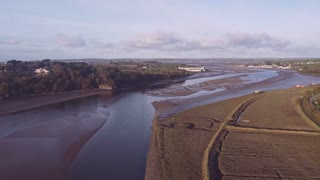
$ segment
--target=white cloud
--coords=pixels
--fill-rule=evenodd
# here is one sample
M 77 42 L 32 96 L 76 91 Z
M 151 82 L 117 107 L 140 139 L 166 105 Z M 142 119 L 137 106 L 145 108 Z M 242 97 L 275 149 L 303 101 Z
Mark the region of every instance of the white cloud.
M 317 46 L 303 46 L 284 39 L 279 38 L 266 33 L 227 33 L 220 36 L 211 36 L 209 35 L 204 38 L 185 37 L 176 33 L 170 32 L 157 32 L 139 36 L 135 38 L 130 38 L 124 41 L 106 41 L 101 39 L 63 34 L 56 35 L 54 42 L 46 41 L 28 41 L 28 39 L 12 38 L 0 38 L 0 57 L 16 58 L 23 59 L 23 56 L 28 57 L 55 58 L 79 58 L 83 57 L 114 58 L 129 57 L 140 58 L 154 58 L 159 57 L 163 58 L 167 57 L 176 58 L 194 58 L 223 57 L 239 58 L 262 57 L 314 57 L 320 55 L 320 48 Z M 10 56 L 10 54 L 15 54 L 15 56 Z
M 63 34 L 58 34 L 60 35 L 57 35 L 56 39 L 56 43 L 61 46 L 71 47 L 76 48 L 84 47 L 86 46 L 86 42 L 83 38 L 79 37 L 74 37 Z
M 156 33 L 147 35 L 145 35 L 139 39 L 128 41 L 127 44 L 128 46 L 134 48 L 147 48 L 145 49 L 154 48 L 163 48 L 161 47 L 176 45 L 180 43 L 183 43 L 183 40 L 177 37 L 177 35 L 173 33 L 159 32 Z
M 283 40 L 279 38 L 271 36 L 266 33 L 249 34 L 247 33 L 228 33 L 224 36 L 225 40 L 229 46 L 239 46 L 251 48 L 268 48 L 275 49 L 287 47 L 289 44 L 290 46 L 290 41 L 286 40 Z
M 4 37 L 0 37 L 0 44 L 3 45 L 16 45 L 20 44 L 20 41 L 18 39 L 14 38 Z
M 189 39 L 181 37 L 173 33 L 158 32 L 152 34 L 146 35 L 138 39 L 129 41 L 127 43 L 128 48 L 139 49 L 149 49 L 161 51 L 164 50 L 182 51 L 199 50 L 212 50 L 238 48 L 256 49 L 259 48 L 266 48 L 274 50 L 280 50 L 290 45 L 289 41 L 274 37 L 265 33 L 252 34 L 246 33 L 227 33 L 221 37 L 208 39 Z
M 115 48 L 115 45 L 113 43 L 109 42 L 105 42 L 93 40 L 92 42 L 91 40 L 91 43 L 93 47 L 93 48 L 104 49 Z

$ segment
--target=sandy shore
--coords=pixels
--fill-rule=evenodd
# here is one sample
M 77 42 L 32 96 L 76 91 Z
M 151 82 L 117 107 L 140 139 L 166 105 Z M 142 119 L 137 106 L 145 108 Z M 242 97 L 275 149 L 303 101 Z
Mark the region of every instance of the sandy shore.
M 46 95 L 33 96 L 21 98 L 9 99 L 10 100 L 0 102 L 0 117 L 3 116 L 11 114 L 25 111 L 37 108 L 48 105 L 67 101 L 71 100 L 90 96 L 100 94 L 111 93 L 111 92 L 103 90 L 85 90 L 87 91 L 82 91 L 70 92 L 54 94 Z

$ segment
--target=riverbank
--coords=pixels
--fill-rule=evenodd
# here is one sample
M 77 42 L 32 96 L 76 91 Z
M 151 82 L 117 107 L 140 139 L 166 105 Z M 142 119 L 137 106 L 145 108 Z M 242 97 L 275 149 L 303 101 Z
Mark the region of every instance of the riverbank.
M 301 109 L 299 99 L 305 95 L 307 88 L 303 89 L 292 88 L 285 90 L 279 90 L 258 94 L 251 94 L 183 111 L 176 114 L 159 119 L 159 114 L 167 108 L 166 104 L 156 103 L 154 105 L 157 111 L 153 124 L 153 128 L 148 156 L 147 169 L 145 179 L 221 179 L 261 178 L 266 177 L 278 179 L 285 178 L 313 178 L 320 175 L 315 171 L 320 165 L 315 152 L 320 151 L 319 147 L 313 145 L 320 142 L 320 128 L 305 115 Z
M 68 92 L 64 93 L 50 94 L 34 96 L 17 98 L 6 100 L 0 102 L 0 117 L 3 116 L 7 115 L 26 111 L 38 108 L 44 106 L 59 103 L 76 99 L 95 95 L 102 94 L 108 94 L 112 95 L 110 91 L 102 90 L 86 90 L 82 91 Z

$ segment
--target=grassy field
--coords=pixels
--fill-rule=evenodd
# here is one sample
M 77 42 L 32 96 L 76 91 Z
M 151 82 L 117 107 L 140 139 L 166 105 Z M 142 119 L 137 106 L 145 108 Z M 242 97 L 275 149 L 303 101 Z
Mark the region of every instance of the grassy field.
M 146 176 L 146 179 L 279 179 L 294 178 L 303 179 L 320 177 L 320 128 L 306 113 L 302 100 L 309 88 L 294 88 L 290 89 L 248 95 L 184 111 L 162 120 L 155 120 L 151 144 L 153 151 L 153 158 L 158 172 L 157 177 Z
M 242 126 L 262 128 L 275 128 L 280 129 L 303 130 L 307 130 L 312 131 L 318 129 L 318 126 L 311 121 L 300 109 L 300 98 L 304 96 L 309 88 L 290 88 L 292 89 L 274 91 L 265 93 L 262 97 L 258 100 L 252 103 L 243 113 L 238 121 L 237 125 Z
M 196 108 L 179 113 L 164 120 L 156 121 L 153 128 L 154 138 L 154 142 L 156 146 L 156 155 L 159 163 L 160 175 L 160 179 L 202 179 L 202 163 L 203 155 L 211 139 L 216 133 L 218 129 L 232 110 L 244 101 L 256 95 L 248 95 L 242 97 Z M 150 177 L 150 179 L 154 179 L 154 177 Z
M 300 66 L 301 71 L 299 72 L 306 74 L 315 75 L 319 76 L 320 74 L 320 64 L 302 64 L 304 65 L 300 65 Z
M 244 131 L 246 130 L 236 131 L 229 130 L 228 134 L 223 142 L 222 149 L 219 156 L 219 164 L 220 170 L 223 175 L 223 179 L 242 179 L 251 177 L 257 179 L 270 178 L 274 178 L 278 179 L 283 178 L 299 178 L 303 179 L 318 178 L 320 177 L 320 155 L 318 154 L 320 151 L 320 134 L 304 133 L 305 134 L 297 133 L 275 132 Z

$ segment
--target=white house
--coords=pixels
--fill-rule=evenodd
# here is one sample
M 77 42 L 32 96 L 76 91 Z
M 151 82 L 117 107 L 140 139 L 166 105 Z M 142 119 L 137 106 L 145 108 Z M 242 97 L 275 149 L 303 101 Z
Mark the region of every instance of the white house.
M 40 69 L 36 69 L 34 72 L 38 74 L 48 74 L 49 72 L 47 69 L 43 68 L 38 68 Z
M 183 70 L 193 72 L 201 72 L 205 71 L 205 68 L 203 67 L 178 67 L 179 70 Z

